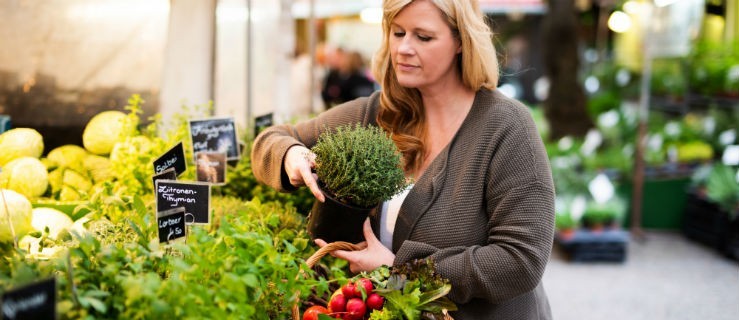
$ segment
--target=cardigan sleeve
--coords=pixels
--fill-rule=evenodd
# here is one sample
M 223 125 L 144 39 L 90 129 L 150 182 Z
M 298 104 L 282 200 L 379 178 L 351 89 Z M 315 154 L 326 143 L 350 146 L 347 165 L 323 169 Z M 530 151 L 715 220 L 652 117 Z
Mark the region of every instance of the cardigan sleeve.
M 482 219 L 454 222 L 471 225 L 469 230 L 486 229 L 487 235 L 423 235 L 416 233 L 399 247 L 394 264 L 400 264 L 418 258 L 432 258 L 439 274 L 451 281 L 452 289 L 448 297 L 457 303 L 466 303 L 474 299 L 481 299 L 497 304 L 533 290 L 540 282 L 550 255 L 554 231 L 554 191 L 547 156 L 532 120 L 529 115 L 514 111 L 513 117 L 496 129 L 491 141 L 495 141 L 482 185 L 470 186 L 485 196 L 480 208 Z M 444 214 L 455 215 L 454 208 L 438 200 L 434 205 L 443 206 Z M 475 244 L 458 245 L 465 237 L 478 239 Z M 464 186 L 467 181 L 448 181 L 444 184 L 452 185 L 459 183 Z M 429 241 L 428 237 L 442 237 L 446 240 Z M 472 224 L 485 224 L 485 228 L 474 228 Z M 465 202 L 475 201 L 467 198 Z
M 288 149 L 293 146 L 300 145 L 310 148 L 316 143 L 320 134 L 328 128 L 349 124 L 360 123 L 364 126 L 375 122 L 373 115 L 375 115 L 379 92 L 375 92 L 369 97 L 362 97 L 334 107 L 320 114 L 316 117 L 294 125 L 289 124 L 272 126 L 261 132 L 254 140 L 251 151 L 252 171 L 257 180 L 281 192 L 293 191 L 295 189 L 289 182 L 283 166 L 283 159 Z

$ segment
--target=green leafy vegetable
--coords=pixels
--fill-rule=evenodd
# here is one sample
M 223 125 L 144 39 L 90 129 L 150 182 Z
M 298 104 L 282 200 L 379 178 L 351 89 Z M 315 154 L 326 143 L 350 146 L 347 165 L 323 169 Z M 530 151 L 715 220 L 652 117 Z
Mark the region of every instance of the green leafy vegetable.
M 445 296 L 451 291 L 451 283 L 435 272 L 434 264 L 431 259 L 418 259 L 399 266 L 390 267 L 384 266 L 377 269 L 368 274 L 362 273 L 357 277 L 369 277 L 374 283 L 378 284 L 375 292 L 384 297 L 386 302 L 382 310 L 373 312 L 369 318 L 374 320 L 387 319 L 403 319 L 412 320 L 424 318 L 442 319 L 444 311 L 457 311 L 456 305 Z

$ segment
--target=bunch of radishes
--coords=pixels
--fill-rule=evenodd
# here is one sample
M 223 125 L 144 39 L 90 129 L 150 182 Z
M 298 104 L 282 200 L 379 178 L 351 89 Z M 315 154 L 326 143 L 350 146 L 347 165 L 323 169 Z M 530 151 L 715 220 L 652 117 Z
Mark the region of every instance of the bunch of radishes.
M 313 306 L 307 309 L 303 316 L 303 320 L 314 320 L 318 319 L 318 314 L 325 314 L 332 317 L 345 320 L 358 320 L 367 319 L 372 310 L 381 310 L 385 301 L 383 297 L 374 292 L 374 286 L 371 280 L 367 278 L 360 278 L 354 282 L 348 282 L 333 293 L 329 300 L 327 308 L 322 306 Z

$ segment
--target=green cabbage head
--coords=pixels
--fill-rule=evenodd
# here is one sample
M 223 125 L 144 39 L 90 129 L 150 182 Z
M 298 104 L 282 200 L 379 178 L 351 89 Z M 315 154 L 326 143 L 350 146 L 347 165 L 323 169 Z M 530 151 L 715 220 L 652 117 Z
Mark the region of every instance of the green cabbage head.
M 71 228 L 74 222 L 68 215 L 56 209 L 44 207 L 41 207 L 32 209 L 32 225 L 35 230 L 43 233 L 47 227 L 49 231 L 48 237 L 52 239 L 57 239 L 58 235 L 65 230 Z
M 99 155 L 108 155 L 112 150 L 114 145 L 125 138 L 134 134 L 136 129 L 130 122 L 126 114 L 120 111 L 112 110 L 102 112 L 94 116 L 87 124 L 83 132 L 83 146 L 90 152 Z
M 78 171 L 83 171 L 84 169 L 82 163 L 84 159 L 88 154 L 87 150 L 79 146 L 68 144 L 70 145 L 65 145 L 52 149 L 47 156 L 53 167 L 58 167 L 71 168 Z
M 13 241 L 13 233 L 11 232 L 10 223 L 12 225 L 16 235 L 19 239 L 27 233 L 33 230 L 32 225 L 32 207 L 30 201 L 22 195 L 12 190 L 4 189 L 0 189 L 0 242 L 8 242 Z
M 30 157 L 39 158 L 43 152 L 44 148 L 43 138 L 36 130 L 29 128 L 15 128 L 0 134 L 0 167 L 3 167 L 7 163 L 14 159 L 26 156 Z
M 49 183 L 48 174 L 46 167 L 39 159 L 31 157 L 22 157 L 11 161 L 5 165 L 0 173 L 0 187 L 10 189 L 22 194 L 26 197 L 30 199 L 38 197 L 42 195 L 46 192 Z

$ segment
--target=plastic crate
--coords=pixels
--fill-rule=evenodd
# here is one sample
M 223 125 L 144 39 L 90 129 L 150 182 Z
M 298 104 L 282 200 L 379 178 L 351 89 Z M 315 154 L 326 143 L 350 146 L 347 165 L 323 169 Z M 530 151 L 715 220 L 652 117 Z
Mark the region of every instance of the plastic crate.
M 729 231 L 730 222 L 727 213 L 723 211 L 715 204 L 706 200 L 692 192 L 689 192 L 683 219 L 682 232 L 688 238 L 720 250 Z
M 619 229 L 614 229 L 596 232 L 580 229 L 575 232 L 573 236 L 565 238 L 559 236 L 555 239 L 570 261 L 577 262 L 624 262 L 626 259 L 629 236 L 626 231 Z

